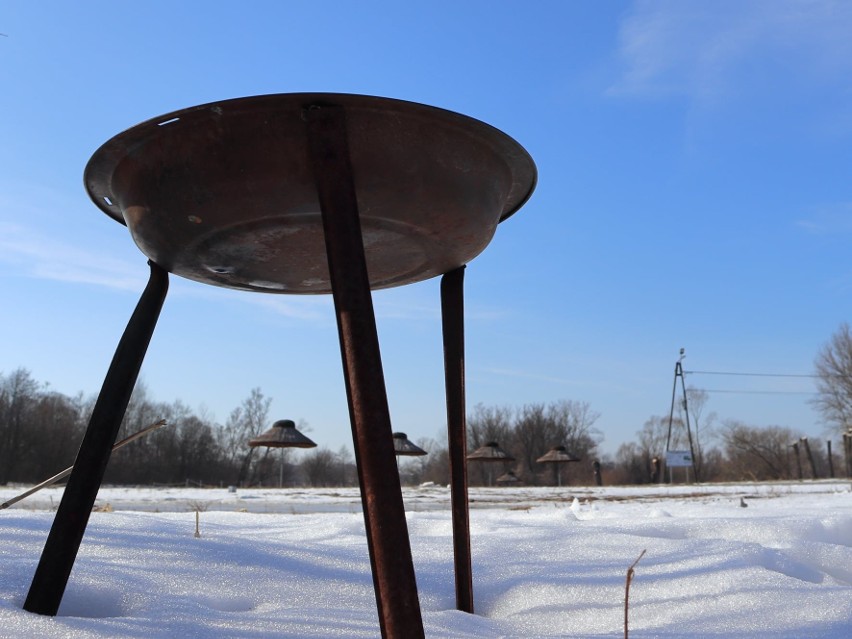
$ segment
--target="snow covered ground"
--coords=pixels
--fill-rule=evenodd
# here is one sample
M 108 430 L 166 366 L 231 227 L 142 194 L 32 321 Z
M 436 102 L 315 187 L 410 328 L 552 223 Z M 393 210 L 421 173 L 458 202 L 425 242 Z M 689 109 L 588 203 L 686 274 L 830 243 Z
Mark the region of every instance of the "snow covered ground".
M 403 491 L 427 638 L 480 638 L 623 637 L 625 572 L 645 549 L 630 590 L 629 637 L 852 638 L 852 487 L 847 480 L 795 483 L 608 488 L 499 488 L 470 490 L 475 616 L 455 611 L 448 488 L 429 486 Z M 102 488 L 58 616 L 50 619 L 21 610 L 62 489 L 51 487 L 0 513 L 0 638 L 266 638 L 378 638 L 379 630 L 359 497 L 356 489 L 274 490 Z M 27 487 L 0 487 L 0 502 L 12 498 Z M 193 536 L 199 510 L 200 538 Z

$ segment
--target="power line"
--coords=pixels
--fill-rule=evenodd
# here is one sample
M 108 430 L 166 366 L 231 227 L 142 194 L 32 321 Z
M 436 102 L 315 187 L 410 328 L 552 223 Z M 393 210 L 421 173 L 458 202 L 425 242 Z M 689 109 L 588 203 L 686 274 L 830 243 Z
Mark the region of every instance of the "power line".
M 789 374 L 767 373 L 737 372 L 704 371 L 684 371 L 684 374 L 722 375 L 729 376 L 742 376 L 765 377 L 807 378 L 817 378 L 821 375 L 813 374 Z M 838 377 L 846 377 L 843 375 L 838 375 Z
M 762 394 L 785 395 L 815 395 L 818 393 L 807 391 L 782 391 L 760 390 L 744 390 L 722 389 L 695 389 L 697 390 L 709 393 L 720 393 L 743 394 Z

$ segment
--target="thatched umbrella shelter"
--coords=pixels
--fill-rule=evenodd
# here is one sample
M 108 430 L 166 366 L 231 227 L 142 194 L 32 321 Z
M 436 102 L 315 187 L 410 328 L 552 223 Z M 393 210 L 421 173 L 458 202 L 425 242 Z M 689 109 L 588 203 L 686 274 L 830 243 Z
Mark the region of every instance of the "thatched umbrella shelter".
M 496 463 L 509 463 L 516 459 L 500 447 L 498 443 L 492 441 L 477 449 L 466 457 L 467 460 L 477 462 L 489 462 L 488 473 L 488 485 L 492 486 L 492 475 L 491 464 Z
M 521 480 L 516 476 L 514 472 L 509 471 L 496 478 L 495 482 L 499 485 L 508 486 L 519 484 Z
M 282 448 L 280 471 L 279 476 L 279 488 L 283 486 L 284 462 L 283 448 L 311 448 L 318 445 L 295 428 L 295 423 L 291 420 L 279 420 L 273 423 L 271 428 L 249 441 L 249 447 Z
M 566 447 L 561 445 L 552 448 L 544 455 L 535 460 L 539 463 L 549 463 L 554 464 L 555 470 L 557 477 L 557 485 L 561 487 L 561 463 L 580 462 L 580 459 L 568 453 Z
M 395 432 L 393 435 L 394 450 L 398 460 L 398 456 L 421 456 L 429 454 L 425 450 L 419 447 L 410 441 L 405 433 L 401 432 Z
M 399 471 L 399 460 L 400 456 L 424 456 L 428 454 L 425 450 L 416 445 L 408 439 L 406 434 L 402 432 L 393 432 L 393 441 L 398 473 Z M 400 474 L 400 482 L 402 478 Z

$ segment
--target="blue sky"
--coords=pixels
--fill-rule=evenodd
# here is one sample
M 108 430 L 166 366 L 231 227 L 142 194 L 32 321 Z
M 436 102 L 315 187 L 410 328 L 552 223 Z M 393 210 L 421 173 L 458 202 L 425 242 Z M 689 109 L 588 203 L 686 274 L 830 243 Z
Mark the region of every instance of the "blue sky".
M 0 373 L 23 367 L 64 394 L 96 393 L 147 277 L 146 261 L 126 231 L 91 204 L 82 185 L 82 171 L 94 151 L 112 136 L 144 120 L 199 103 L 258 94 L 315 91 L 370 94 L 426 103 L 480 119 L 504 131 L 526 147 L 538 166 L 538 187 L 526 207 L 499 227 L 493 242 L 466 270 L 467 404 L 511 406 L 568 399 L 590 403 L 608 453 L 632 438 L 651 415 L 668 415 L 677 351 L 686 347 L 685 370 L 809 375 L 817 351 L 848 316 L 852 294 L 852 4 L 845 2 L 742 1 L 684 2 L 201 2 L 4 2 L 0 5 L 0 158 Z M 314 440 L 335 449 L 352 444 L 331 297 L 276 296 L 227 291 L 175 277 L 141 375 L 152 399 L 180 400 L 221 423 L 258 386 L 272 401 L 272 417 L 305 421 Z M 412 438 L 441 436 L 445 421 L 438 279 L 373 294 L 393 423 Z M 693 376 L 686 383 L 713 391 L 705 410 L 755 425 L 783 425 L 820 436 L 824 426 L 806 401 L 814 386 L 810 378 Z

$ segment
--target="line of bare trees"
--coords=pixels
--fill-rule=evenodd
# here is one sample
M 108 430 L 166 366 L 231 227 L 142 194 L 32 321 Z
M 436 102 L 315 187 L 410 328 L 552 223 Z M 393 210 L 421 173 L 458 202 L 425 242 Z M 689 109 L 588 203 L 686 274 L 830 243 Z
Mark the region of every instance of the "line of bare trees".
M 687 449 L 684 407 L 688 406 L 696 468 L 702 481 L 780 480 L 852 475 L 852 330 L 844 323 L 816 356 L 817 395 L 813 403 L 823 416 L 828 428 L 822 438 L 779 425 L 757 426 L 734 420 L 719 421 L 715 414 L 706 412 L 707 392 L 686 388 L 688 401 L 678 405 L 678 413 L 649 417 L 632 441 L 621 445 L 614 456 L 599 456 L 600 433 L 593 427 L 599 416 L 587 403 L 569 400 L 527 405 L 519 408 L 476 405 L 468 418 L 468 452 L 495 441 L 515 459 L 498 467 L 529 486 L 562 483 L 591 484 L 594 477 L 608 484 L 638 484 L 667 480 L 665 473 L 654 474 L 667 449 Z M 143 384 L 136 386 L 118 437 L 121 439 L 162 418 L 170 425 L 113 453 L 105 481 L 118 484 L 282 485 L 344 486 L 358 483 L 354 462 L 346 447 L 335 452 L 323 447 L 302 452 L 250 448 L 246 442 L 270 427 L 269 399 L 256 387 L 221 425 L 205 414 L 198 415 L 179 401 L 168 404 L 151 400 Z M 0 484 L 39 482 L 72 464 L 94 405 L 94 397 L 67 396 L 32 378 L 28 370 L 21 368 L 0 376 Z M 449 482 L 449 464 L 445 433 L 435 437 L 415 440 L 429 455 L 400 461 L 400 476 L 406 484 Z M 562 446 L 580 461 L 555 468 L 536 461 L 554 446 Z M 471 485 L 488 484 L 495 467 L 469 463 L 468 476 Z M 299 430 L 309 430 L 307 424 L 299 422 Z M 593 463 L 600 474 L 593 476 Z
M 345 451 L 333 453 L 325 449 L 314 450 L 296 459 L 293 452 L 249 447 L 246 442 L 270 427 L 269 408 L 271 400 L 258 389 L 252 389 L 248 397 L 231 412 L 224 424 L 218 424 L 205 415 L 198 415 L 181 402 L 165 403 L 152 401 L 144 385 L 136 385 L 118 436 L 121 439 L 161 419 L 170 425 L 113 452 L 104 481 L 115 484 L 277 485 L 283 479 L 286 484 L 345 485 L 355 482 L 354 464 Z M 72 464 L 96 400 L 82 396 L 68 397 L 33 379 L 28 370 L 20 368 L 7 374 L 0 373 L 0 484 L 39 482 Z M 300 430 L 307 430 L 307 424 L 299 423 Z
M 267 429 L 273 421 L 268 414 L 271 401 L 257 387 L 230 414 L 224 424 L 218 424 L 204 414 L 198 415 L 179 400 L 169 404 L 152 400 L 143 384 L 136 386 L 119 433 L 119 440 L 163 418 L 170 425 L 113 452 L 105 479 L 107 483 L 124 484 L 275 486 L 279 485 L 342 486 L 358 484 L 353 457 L 345 446 L 336 452 L 324 447 L 303 451 L 248 447 L 247 442 Z M 0 376 L 0 484 L 39 482 L 72 464 L 94 405 L 94 398 L 64 396 L 32 378 L 28 370 L 21 368 Z M 535 404 L 518 409 L 476 406 L 469 420 L 469 450 L 473 450 L 490 441 L 498 441 L 517 458 L 512 468 L 521 480 L 532 485 L 554 481 L 553 470 L 534 461 L 552 446 L 563 445 L 580 458 L 594 458 L 599 435 L 592 427 L 598 416 L 583 402 L 562 401 L 547 405 Z M 418 443 L 430 453 L 414 461 L 400 460 L 401 476 L 406 483 L 432 482 L 446 484 L 450 478 L 446 440 L 421 438 Z M 471 465 L 470 478 L 472 484 L 486 483 L 484 470 Z M 309 426 L 300 421 L 298 429 L 309 432 Z
M 708 447 L 705 440 L 696 451 L 696 461 L 702 482 L 794 480 L 849 476 L 848 460 L 837 440 L 831 445 L 831 440 L 809 437 L 801 431 L 783 426 L 754 426 L 735 420 L 728 420 L 703 435 L 716 443 Z M 668 417 L 657 416 L 649 419 L 637 434 L 637 441 L 621 445 L 613 458 L 605 461 L 605 482 L 615 484 L 639 484 L 668 480 L 663 476 L 653 477 L 654 459 L 662 460 L 664 456 Z M 674 472 L 676 481 L 681 481 L 687 471 L 680 469 Z M 683 423 L 675 417 L 673 429 Z
M 564 400 L 547 404 L 539 403 L 526 405 L 520 408 L 486 406 L 482 404 L 476 405 L 467 420 L 467 447 L 469 453 L 490 443 L 496 443 L 512 457 L 513 461 L 480 464 L 473 462 L 468 463 L 468 481 L 470 485 L 493 485 L 495 470 L 497 475 L 512 472 L 517 479 L 527 485 L 551 485 L 560 482 L 556 472 L 562 472 L 561 481 L 565 483 L 585 481 L 585 468 L 576 468 L 584 462 L 596 459 L 600 433 L 593 427 L 598 416 L 587 403 Z M 449 480 L 449 458 L 445 433 L 438 438 L 421 438 L 416 440 L 417 445 L 428 451 L 428 455 L 400 461 L 400 473 L 403 483 L 413 485 L 429 482 L 445 485 Z M 563 446 L 582 461 L 577 464 L 565 464 L 566 468 L 560 469 L 535 461 L 555 446 Z

